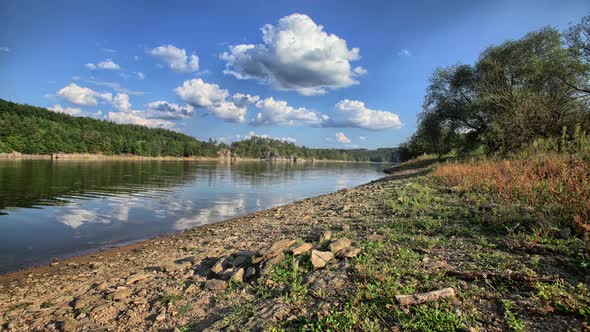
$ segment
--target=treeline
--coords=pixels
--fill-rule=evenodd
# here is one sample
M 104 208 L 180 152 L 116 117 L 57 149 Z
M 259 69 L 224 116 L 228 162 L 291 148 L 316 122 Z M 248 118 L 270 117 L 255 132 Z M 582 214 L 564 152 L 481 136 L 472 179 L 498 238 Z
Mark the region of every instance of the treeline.
M 252 136 L 252 138 L 232 143 L 230 149 L 233 154 L 240 157 L 245 157 L 266 159 L 281 158 L 294 158 L 330 160 L 362 161 L 385 162 L 397 162 L 397 154 L 395 149 L 391 148 L 382 148 L 374 150 L 362 149 L 322 149 L 308 148 L 304 146 L 298 146 L 292 143 L 263 137 Z
M 462 64 L 437 69 L 432 75 L 423 106 L 423 111 L 419 114 L 417 131 L 410 139 L 399 147 L 399 156 L 402 161 L 424 154 L 436 154 L 440 156 L 453 152 L 460 154 L 472 154 L 476 153 L 505 155 L 522 149 L 540 140 L 550 140 L 556 142 L 555 149 L 560 150 L 564 142 L 579 136 L 590 130 L 590 17 L 584 17 L 581 22 L 562 32 L 550 27 L 529 33 L 521 39 L 507 41 L 500 45 L 490 47 L 484 51 L 474 65 Z
M 170 130 L 127 124 L 116 124 L 109 121 L 67 115 L 32 106 L 18 104 L 0 99 L 0 153 L 16 151 L 27 154 L 74 153 L 100 153 L 109 155 L 128 154 L 141 156 L 214 157 L 230 152 L 231 155 L 244 158 L 294 158 L 357 161 L 397 161 L 397 156 L 394 149 L 379 149 L 375 150 L 359 149 L 312 149 L 298 146 L 292 143 L 267 138 L 255 137 L 228 145 L 211 140 L 204 142 L 187 135 Z
M 75 117 L 68 115 L 54 112 L 41 108 L 13 103 L 0 99 L 0 152 L 10 152 L 15 151 L 28 154 L 46 154 L 59 152 L 68 153 L 101 153 L 109 155 L 128 154 L 143 156 L 217 156 L 218 146 L 211 142 L 202 142 L 184 134 L 168 130 L 128 124 L 123 125 L 85 117 Z

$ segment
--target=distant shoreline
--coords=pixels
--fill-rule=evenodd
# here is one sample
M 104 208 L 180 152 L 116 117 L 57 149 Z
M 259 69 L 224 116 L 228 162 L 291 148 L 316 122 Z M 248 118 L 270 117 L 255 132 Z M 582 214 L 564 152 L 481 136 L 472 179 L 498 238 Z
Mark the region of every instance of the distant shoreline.
M 164 156 L 142 156 L 126 154 L 127 155 L 107 155 L 101 154 L 77 153 L 28 154 L 14 152 L 10 153 L 0 153 L 0 160 L 48 160 L 87 161 L 123 160 L 145 161 L 214 161 L 226 162 L 245 161 L 260 161 L 283 162 L 305 163 L 314 162 L 347 163 L 364 163 L 387 164 L 393 164 L 389 162 L 355 161 L 339 160 L 313 159 L 307 159 L 299 158 L 295 161 L 287 158 L 274 158 L 270 160 L 255 158 L 245 158 L 241 157 L 235 158 L 229 158 L 224 156 L 216 157 L 208 157 L 198 156 L 186 157 Z

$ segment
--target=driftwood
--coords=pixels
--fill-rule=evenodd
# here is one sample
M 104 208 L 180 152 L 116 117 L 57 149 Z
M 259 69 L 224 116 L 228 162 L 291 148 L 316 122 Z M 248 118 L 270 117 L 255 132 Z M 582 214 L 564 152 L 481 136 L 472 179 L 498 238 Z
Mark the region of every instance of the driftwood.
M 410 295 L 395 295 L 396 300 L 400 305 L 404 306 L 423 303 L 434 301 L 438 299 L 452 297 L 456 294 L 453 288 L 449 287 L 450 288 L 446 288 L 429 292 Z
M 533 282 L 555 282 L 560 279 L 556 277 L 536 277 L 530 276 L 520 273 L 509 273 L 487 272 L 466 272 L 449 270 L 445 272 L 449 276 L 455 277 L 461 279 L 471 281 L 471 280 L 495 278 L 500 279 L 504 279 L 530 283 Z

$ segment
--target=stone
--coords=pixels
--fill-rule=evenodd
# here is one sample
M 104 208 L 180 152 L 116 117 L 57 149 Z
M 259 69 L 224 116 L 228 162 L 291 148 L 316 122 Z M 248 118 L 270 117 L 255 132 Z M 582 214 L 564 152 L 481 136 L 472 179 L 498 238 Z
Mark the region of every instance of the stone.
M 309 287 L 312 291 L 319 291 L 338 290 L 343 289 L 346 283 L 346 276 L 343 272 L 337 271 L 321 270 L 317 270 L 312 273 L 306 277 L 304 281 L 305 285 Z
M 252 267 L 248 267 L 245 274 L 245 280 L 248 280 L 252 278 L 256 275 L 256 268 L 251 266 Z
M 162 271 L 166 272 L 170 272 L 183 271 L 192 266 L 190 262 L 189 261 L 185 261 L 179 262 L 171 261 L 161 266 Z
M 244 256 L 237 256 L 231 261 L 230 265 L 234 267 L 237 267 L 245 265 L 247 263 L 248 257 Z
M 154 275 L 153 274 L 143 273 L 139 273 L 131 275 L 127 278 L 126 283 L 128 285 L 130 285 L 136 282 L 150 278 Z
M 127 300 L 130 295 L 131 295 L 132 291 L 131 289 L 121 289 L 123 290 L 116 291 L 116 292 L 112 294 L 112 299 L 116 301 L 123 301 Z
M 262 252 L 262 256 L 266 258 L 266 259 L 274 257 L 282 253 L 286 250 L 292 245 L 296 242 L 295 240 L 285 239 L 277 242 L 276 242 L 267 249 L 266 250 Z
M 227 257 L 222 257 L 217 260 L 217 261 L 213 266 L 210 271 L 216 274 L 220 274 L 223 270 L 224 272 L 224 267 L 226 264 Z
M 232 275 L 232 279 L 233 281 L 238 283 L 242 283 L 244 280 L 245 271 L 244 268 L 240 268 Z
M 312 250 L 311 255 L 311 261 L 315 269 L 322 268 L 335 256 L 332 252 L 326 252 L 322 251 Z
M 263 275 L 268 273 L 273 269 L 271 268 L 285 259 L 285 255 L 282 252 L 276 256 L 273 257 L 264 262 L 264 266 L 261 269 L 261 274 Z
M 103 323 L 112 322 L 117 316 L 119 312 L 119 308 L 109 303 L 104 303 L 94 308 L 89 314 L 91 319 L 99 323 Z M 124 304 L 120 303 L 124 306 Z
M 361 251 L 361 249 L 353 247 L 349 247 L 339 250 L 336 256 L 339 258 L 352 258 L 358 256 L 358 255 Z
M 325 231 L 320 237 L 319 241 L 321 242 L 328 241 L 331 239 L 332 235 L 331 231 Z
M 289 309 L 287 305 L 283 303 L 269 303 L 263 307 L 259 309 L 259 313 L 258 314 L 262 319 L 266 320 L 270 320 L 274 321 L 283 319 L 288 315 Z
M 80 310 L 86 307 L 91 303 L 98 302 L 101 300 L 98 296 L 88 295 L 84 295 L 78 298 L 77 298 L 74 305 L 74 309 L 76 310 Z
M 296 256 L 304 253 L 312 249 L 312 244 L 308 243 L 303 243 L 293 249 L 292 250 L 293 255 Z
M 102 262 L 92 262 L 88 264 L 91 269 L 98 269 L 104 267 L 105 264 Z
M 216 291 L 220 290 L 224 290 L 227 286 L 227 282 L 222 280 L 215 279 L 205 280 L 204 286 L 206 289 Z
M 61 330 L 65 332 L 73 332 L 77 331 L 81 324 L 81 323 L 71 318 L 67 318 L 61 322 Z
M 341 250 L 343 249 L 351 246 L 352 242 L 350 239 L 346 238 L 339 238 L 330 243 L 329 248 L 332 253 L 336 253 Z
M 162 321 L 166 319 L 166 308 L 165 308 L 156 316 L 155 320 L 158 321 Z

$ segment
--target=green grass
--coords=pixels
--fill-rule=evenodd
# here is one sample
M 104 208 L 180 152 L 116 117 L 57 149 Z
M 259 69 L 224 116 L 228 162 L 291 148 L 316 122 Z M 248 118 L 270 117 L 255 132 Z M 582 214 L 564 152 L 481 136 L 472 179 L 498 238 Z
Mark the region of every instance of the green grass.
M 576 322 L 589 321 L 590 309 L 590 294 L 584 280 L 590 264 L 588 243 L 584 239 L 555 237 L 555 232 L 539 232 L 542 214 L 519 203 L 507 204 L 488 194 L 474 191 L 459 191 L 445 187 L 431 175 L 387 183 L 384 189 L 367 201 L 372 211 L 354 221 L 358 227 L 341 232 L 333 231 L 333 238 L 344 236 L 351 238 L 362 251 L 359 257 L 348 260 L 345 275 L 348 280 L 343 289 L 310 290 L 303 281 L 313 270 L 307 254 L 297 257 L 288 255 L 254 283 L 241 285 L 223 295 L 234 300 L 223 320 L 226 325 L 240 326 L 246 322 L 254 322 L 271 331 L 380 331 L 397 329 L 407 331 L 446 331 L 466 329 L 507 329 L 521 331 L 536 324 L 552 329 L 563 328 L 561 319 L 554 319 L 555 315 L 565 315 Z M 501 277 L 473 280 L 462 280 L 448 275 L 447 270 L 465 271 L 476 273 L 514 273 L 532 277 L 553 275 L 556 270 L 569 281 L 530 283 Z M 453 286 L 456 297 L 408 307 L 398 306 L 395 296 L 436 290 Z M 260 307 L 269 303 L 285 303 L 290 309 L 289 314 L 278 321 L 256 319 Z M 331 264 L 325 268 L 341 274 L 337 265 Z M 326 247 L 327 243 L 313 243 L 317 247 Z

